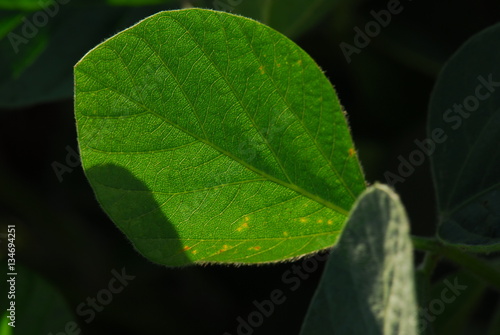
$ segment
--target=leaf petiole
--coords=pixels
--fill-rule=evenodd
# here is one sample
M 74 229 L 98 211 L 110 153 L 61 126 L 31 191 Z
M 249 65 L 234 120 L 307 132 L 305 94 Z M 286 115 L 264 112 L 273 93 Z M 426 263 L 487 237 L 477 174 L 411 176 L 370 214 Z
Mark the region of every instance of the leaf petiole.
M 415 249 L 429 252 L 429 258 L 433 255 L 438 255 L 446 258 L 457 264 L 473 275 L 478 277 L 485 282 L 500 291 L 500 271 L 497 270 L 485 261 L 461 250 L 456 247 L 444 245 L 444 244 L 435 238 L 431 238 L 415 236 L 411 237 Z M 430 267 L 431 265 L 426 265 L 426 260 L 424 259 L 423 267 Z

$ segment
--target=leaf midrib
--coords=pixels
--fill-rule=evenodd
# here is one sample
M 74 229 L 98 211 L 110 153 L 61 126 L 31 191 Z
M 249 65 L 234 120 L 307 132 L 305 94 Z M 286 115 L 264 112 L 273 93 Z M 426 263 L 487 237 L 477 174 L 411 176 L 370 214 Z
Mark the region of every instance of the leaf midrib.
M 92 74 L 81 70 L 80 67 L 76 67 L 75 69 L 90 77 L 104 87 L 106 87 L 127 100 L 162 120 L 168 124 L 181 131 L 230 158 L 251 171 L 269 180 L 309 198 L 345 216 L 348 216 L 349 211 L 338 206 L 296 185 L 274 177 L 236 157 L 231 153 L 223 149 L 211 142 L 183 128 L 160 115 L 142 103 L 134 100 L 112 87 L 109 87 L 102 82 Z M 165 64 L 162 58 L 158 55 L 154 49 L 151 49 L 159 58 L 167 69 L 169 69 Z M 102 118 L 97 116 L 92 117 L 85 116 L 89 118 Z M 107 48 L 116 52 L 114 49 L 108 47 Z M 246 111 L 246 110 L 242 105 L 242 110 Z M 346 187 L 346 189 L 350 191 L 350 189 Z M 342 179 L 339 180 L 343 183 Z M 123 59 L 118 55 L 120 59 Z M 148 46 L 150 45 L 146 42 Z M 182 93 L 186 96 L 184 92 Z
M 216 145 L 201 138 L 195 134 L 181 127 L 153 111 L 146 106 L 124 95 L 120 92 L 110 88 L 112 90 L 116 93 L 122 96 L 129 101 L 148 111 L 153 115 L 163 120 L 168 124 L 192 137 L 206 145 L 213 148 L 246 168 L 269 181 L 275 182 L 279 185 L 283 186 L 311 199 L 345 216 L 348 216 L 348 211 L 318 196 L 313 194 L 294 184 L 288 183 L 272 176 L 257 168 L 234 156 L 229 152 L 221 148 Z M 87 75 L 100 83 L 94 76 L 84 73 Z M 85 116 L 89 118 L 100 118 L 96 116 L 93 117 Z M 86 146 L 89 150 L 93 150 L 93 148 Z M 113 152 L 109 152 L 110 154 L 114 154 Z M 102 150 L 102 152 L 108 152 L 103 150 Z M 77 70 L 84 72 L 79 69 Z
M 287 105 L 287 109 L 291 111 L 291 113 L 300 124 L 310 140 L 314 143 L 315 147 L 329 167 L 332 172 L 337 176 L 336 180 L 342 184 L 345 190 L 347 190 L 353 200 L 357 198 L 355 195 L 325 153 L 310 132 L 301 118 L 296 115 L 285 97 L 275 84 L 275 80 L 266 72 L 264 73 L 273 84 L 282 101 Z M 180 27 L 184 29 L 185 33 L 190 36 L 192 42 L 196 44 L 198 48 L 203 54 L 205 58 L 219 74 L 222 79 L 231 90 L 237 102 L 245 113 L 248 119 L 257 130 L 258 128 L 253 119 L 249 114 L 235 90 L 224 74 L 205 51 L 204 47 L 195 39 L 188 28 L 181 22 L 177 19 L 171 16 L 166 16 L 170 19 L 176 22 Z M 198 119 L 198 116 L 191 102 L 176 77 L 165 63 L 163 59 L 148 41 L 141 36 L 134 33 L 129 30 L 127 33 L 134 36 L 143 41 L 161 62 L 175 80 L 182 92 L 185 98 L 189 103 L 194 114 Z M 265 143 L 267 143 L 267 147 L 273 155 L 276 162 L 279 166 L 281 170 L 292 185 L 291 179 L 282 164 L 278 156 L 263 134 L 257 131 L 258 134 Z M 252 44 L 242 27 L 241 22 L 236 21 L 242 35 L 246 38 L 249 47 L 256 61 L 263 66 L 259 58 L 256 54 Z M 225 27 L 221 24 L 221 27 L 226 35 Z M 221 22 L 220 14 L 215 17 Z M 201 123 L 199 128 L 205 133 Z M 346 156 L 346 161 L 350 158 Z M 347 216 L 348 210 L 345 210 Z M 120 59 L 122 58 L 117 54 Z

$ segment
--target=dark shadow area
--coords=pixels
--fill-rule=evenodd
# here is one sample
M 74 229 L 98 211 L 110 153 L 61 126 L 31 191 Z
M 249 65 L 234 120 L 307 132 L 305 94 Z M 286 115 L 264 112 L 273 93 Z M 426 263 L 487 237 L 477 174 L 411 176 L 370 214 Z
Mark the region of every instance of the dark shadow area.
M 91 167 L 86 173 L 98 200 L 104 210 L 110 218 L 132 243 L 139 253 L 150 260 L 163 265 L 172 266 L 188 265 L 191 261 L 186 255 L 172 222 L 165 216 L 160 205 L 153 196 L 153 191 L 149 189 L 145 183 L 137 178 L 126 168 L 112 164 Z

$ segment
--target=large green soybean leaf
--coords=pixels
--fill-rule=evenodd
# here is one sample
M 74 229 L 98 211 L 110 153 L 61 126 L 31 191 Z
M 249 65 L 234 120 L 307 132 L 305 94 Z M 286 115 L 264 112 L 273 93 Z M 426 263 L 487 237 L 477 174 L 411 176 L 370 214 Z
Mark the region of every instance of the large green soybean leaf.
M 315 62 L 300 48 L 281 34 L 255 21 L 227 13 L 195 9 L 159 13 L 109 39 L 88 53 L 75 67 L 76 93 L 75 107 L 81 156 L 87 176 L 103 208 L 143 255 L 156 262 L 173 265 L 195 262 L 229 262 L 256 263 L 276 261 L 299 256 L 329 247 L 335 243 L 354 200 L 365 187 L 363 176 L 350 136 L 346 120 L 333 88 Z
M 473 251 L 483 251 L 500 250 L 500 151 L 497 147 L 500 143 L 500 62 L 500 25 L 495 25 L 472 38 L 451 58 L 441 73 L 431 98 L 429 116 L 429 137 L 434 138 L 433 133 L 441 133 L 434 153 L 431 157 L 432 167 L 440 214 L 439 237 L 446 243 L 458 245 Z
M 384 185 L 375 185 L 364 192 L 354 206 L 346 227 L 337 246 L 332 250 L 321 280 L 308 311 L 300 335 L 328 335 L 335 334 L 366 335 L 417 335 L 417 305 L 415 293 L 412 246 L 409 234 L 409 223 L 404 209 L 397 195 Z

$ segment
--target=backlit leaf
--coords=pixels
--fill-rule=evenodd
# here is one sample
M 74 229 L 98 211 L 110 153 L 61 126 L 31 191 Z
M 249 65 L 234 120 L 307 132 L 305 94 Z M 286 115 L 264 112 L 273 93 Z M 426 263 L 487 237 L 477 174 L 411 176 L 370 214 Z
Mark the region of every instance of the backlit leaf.
M 86 55 L 75 67 L 76 95 L 75 106 L 80 148 L 84 169 L 103 208 L 143 255 L 156 262 L 171 265 L 201 262 L 261 263 L 293 258 L 329 247 L 336 242 L 352 203 L 366 187 L 344 114 L 332 86 L 312 59 L 294 43 L 279 33 L 253 20 L 221 12 L 197 9 L 159 13 L 105 41 Z

